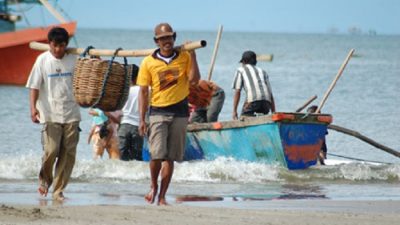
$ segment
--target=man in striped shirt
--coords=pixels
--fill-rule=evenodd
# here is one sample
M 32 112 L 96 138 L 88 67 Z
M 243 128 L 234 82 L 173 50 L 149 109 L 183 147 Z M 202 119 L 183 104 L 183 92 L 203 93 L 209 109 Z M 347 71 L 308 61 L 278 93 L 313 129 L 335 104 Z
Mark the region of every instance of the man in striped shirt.
M 253 51 L 245 51 L 242 56 L 242 58 L 239 62 L 243 64 L 236 70 L 235 76 L 232 87 L 235 90 L 233 108 L 233 116 L 232 114 L 234 120 L 238 119 L 237 112 L 237 107 L 240 101 L 241 89 L 243 88 L 246 94 L 246 99 L 242 111 L 241 116 L 256 116 L 256 114 L 268 114 L 270 110 L 275 113 L 275 105 L 273 96 L 267 73 L 263 70 L 256 66 L 257 62 L 256 55 Z

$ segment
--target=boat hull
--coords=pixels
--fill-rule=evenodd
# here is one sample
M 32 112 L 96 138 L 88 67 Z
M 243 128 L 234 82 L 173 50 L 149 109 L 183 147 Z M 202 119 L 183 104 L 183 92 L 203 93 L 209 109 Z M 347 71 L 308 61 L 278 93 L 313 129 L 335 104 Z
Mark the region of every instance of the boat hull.
M 0 33 L 0 84 L 17 85 L 25 85 L 33 65 L 37 57 L 42 52 L 30 49 L 29 44 L 31 41 L 47 42 L 47 36 L 48 32 L 52 27 L 57 26 L 65 28 L 71 36 L 75 34 L 76 28 L 76 22 L 69 22 L 71 23 L 60 24 L 38 28 L 33 28 L 14 31 L 12 32 Z
M 185 161 L 196 160 L 213 160 L 219 157 L 228 157 L 243 161 L 263 163 L 285 167 L 289 169 L 304 169 L 316 164 L 319 152 L 324 141 L 327 130 L 327 125 L 331 122 L 332 116 L 325 114 L 306 115 L 299 113 L 280 113 L 281 117 L 275 115 L 250 118 L 244 121 L 232 121 L 210 124 L 199 124 L 189 125 L 186 140 L 186 146 L 184 158 Z M 150 158 L 146 143 L 143 152 L 144 160 L 149 160 Z

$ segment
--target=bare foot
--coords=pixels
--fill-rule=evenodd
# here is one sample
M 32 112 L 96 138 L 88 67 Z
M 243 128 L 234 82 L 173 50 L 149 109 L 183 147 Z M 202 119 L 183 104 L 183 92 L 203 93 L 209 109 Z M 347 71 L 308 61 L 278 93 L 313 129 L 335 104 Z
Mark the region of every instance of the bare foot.
M 158 201 L 157 205 L 162 206 L 168 206 L 169 205 L 166 200 L 165 198 L 160 198 Z
M 151 189 L 148 194 L 146 194 L 144 198 L 145 198 L 145 199 L 149 204 L 153 204 L 155 200 L 155 196 L 157 195 L 157 188 L 151 188 Z
M 62 192 L 57 195 L 53 196 L 53 199 L 57 201 L 64 201 L 66 199 Z
M 38 189 L 39 194 L 43 197 L 46 197 L 48 193 L 48 189 L 47 185 L 43 184 L 41 184 Z

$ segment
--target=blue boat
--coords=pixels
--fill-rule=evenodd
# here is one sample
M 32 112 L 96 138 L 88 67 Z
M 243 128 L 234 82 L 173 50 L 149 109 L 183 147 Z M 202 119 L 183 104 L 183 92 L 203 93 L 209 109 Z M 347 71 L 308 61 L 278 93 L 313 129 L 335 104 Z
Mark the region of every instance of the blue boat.
M 263 163 L 285 167 L 292 170 L 297 169 L 305 169 L 317 163 L 319 153 L 327 132 L 327 127 L 332 121 L 332 116 L 328 114 L 281 113 L 273 113 L 275 114 L 255 117 L 248 117 L 243 120 L 210 123 L 192 124 L 188 125 L 184 161 L 197 160 L 213 160 L 219 157 L 228 157 L 243 161 Z M 150 159 L 147 144 L 145 144 L 143 151 L 143 158 L 146 162 Z

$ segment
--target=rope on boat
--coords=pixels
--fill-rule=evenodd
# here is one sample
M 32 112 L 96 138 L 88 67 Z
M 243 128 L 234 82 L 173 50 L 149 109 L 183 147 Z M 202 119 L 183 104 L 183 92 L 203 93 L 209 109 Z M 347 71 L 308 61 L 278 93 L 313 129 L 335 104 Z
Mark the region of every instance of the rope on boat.
M 342 158 L 358 161 L 367 162 L 374 163 L 385 164 L 389 165 L 393 163 L 391 163 L 378 161 L 368 160 L 357 158 L 346 156 L 345 156 L 331 153 L 327 153 L 328 155 Z

